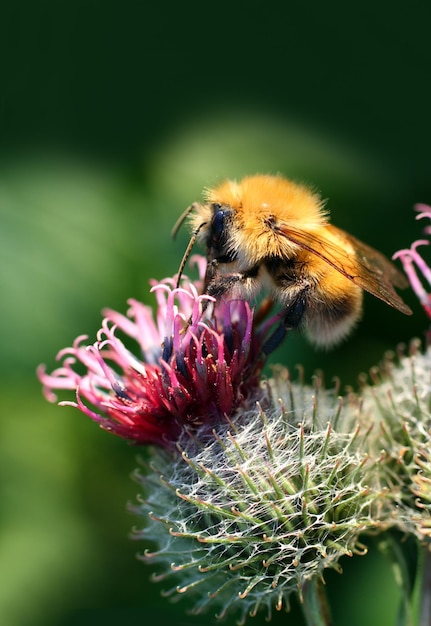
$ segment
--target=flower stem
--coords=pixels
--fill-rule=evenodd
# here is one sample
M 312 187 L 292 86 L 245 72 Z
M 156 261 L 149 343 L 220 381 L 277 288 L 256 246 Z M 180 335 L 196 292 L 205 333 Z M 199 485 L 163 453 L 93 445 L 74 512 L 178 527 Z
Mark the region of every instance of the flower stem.
M 419 620 L 419 626 L 431 626 L 431 552 L 427 545 L 424 550 L 424 556 L 422 582 L 420 599 Z
M 302 607 L 307 626 L 332 626 L 332 619 L 325 589 L 322 581 L 313 579 L 306 583 L 303 590 L 303 603 Z

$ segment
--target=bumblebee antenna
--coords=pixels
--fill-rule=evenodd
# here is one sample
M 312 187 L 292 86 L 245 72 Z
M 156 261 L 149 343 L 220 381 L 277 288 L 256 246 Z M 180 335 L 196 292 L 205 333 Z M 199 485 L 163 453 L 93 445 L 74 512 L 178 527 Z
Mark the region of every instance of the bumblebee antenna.
M 194 202 L 188 207 L 186 209 L 179 217 L 173 227 L 171 231 L 171 235 L 173 239 L 175 239 L 178 232 L 183 223 L 187 217 L 192 211 L 196 210 L 199 205 L 199 203 L 198 202 Z
M 179 286 L 181 277 L 185 266 L 198 235 L 198 234 L 201 229 L 207 222 L 202 222 L 195 230 L 192 234 L 181 261 L 178 272 L 176 285 L 177 289 Z

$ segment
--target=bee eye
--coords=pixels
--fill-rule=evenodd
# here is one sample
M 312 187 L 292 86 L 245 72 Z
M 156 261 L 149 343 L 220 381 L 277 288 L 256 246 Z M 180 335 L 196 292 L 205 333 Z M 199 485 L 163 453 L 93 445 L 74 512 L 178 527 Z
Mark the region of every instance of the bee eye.
M 218 210 L 215 214 L 212 221 L 211 233 L 213 242 L 217 244 L 221 238 L 225 229 L 225 223 L 226 211 L 222 210 Z

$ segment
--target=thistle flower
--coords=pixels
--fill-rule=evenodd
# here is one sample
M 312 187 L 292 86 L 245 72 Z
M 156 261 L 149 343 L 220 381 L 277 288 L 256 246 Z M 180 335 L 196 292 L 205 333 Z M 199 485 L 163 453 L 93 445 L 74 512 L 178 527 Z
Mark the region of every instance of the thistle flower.
M 363 554 L 367 551 L 360 538 L 363 533 L 380 527 L 379 514 L 380 503 L 385 494 L 375 479 L 377 461 L 370 459 L 366 451 L 369 431 L 358 426 L 349 432 L 336 429 L 344 410 L 336 391 L 289 382 L 284 369 L 279 369 L 271 385 L 272 389 L 285 389 L 281 405 L 272 394 L 272 404 L 265 412 L 258 406 L 248 411 L 239 410 L 231 416 L 230 424 L 219 422 L 211 439 L 197 431 L 193 438 L 185 437 L 179 442 L 182 454 L 173 460 L 155 450 L 149 469 L 136 475 L 146 497 L 133 511 L 151 523 L 134 533 L 136 539 L 145 539 L 158 546 L 155 551 L 145 552 L 142 558 L 160 566 L 163 572 L 155 578 L 171 584 L 165 591 L 168 596 L 185 595 L 195 614 L 213 606 L 219 617 L 235 612 L 242 622 L 261 608 L 266 610 L 269 619 L 273 610 L 288 609 L 291 593 L 303 599 L 308 585 L 321 580 L 327 567 L 341 571 L 339 561 L 343 555 Z
M 400 259 L 413 290 L 417 296 L 428 317 L 431 319 L 431 296 L 424 287 L 417 273 L 415 266 L 419 269 L 424 279 L 431 285 L 431 269 L 426 262 L 418 252 L 417 248 L 423 245 L 429 245 L 429 241 L 425 239 L 419 239 L 414 242 L 410 248 L 401 250 L 392 256 L 395 259 Z M 416 219 L 431 218 L 431 206 L 420 203 L 415 205 L 415 209 L 418 213 Z M 431 234 L 431 226 L 427 225 L 423 230 L 427 234 Z
M 380 464 L 383 482 L 387 484 L 392 502 L 392 523 L 405 532 L 415 534 L 420 540 L 431 539 L 431 347 L 428 342 L 423 351 L 419 340 L 413 340 L 410 345 L 408 353 L 401 347 L 396 355 L 388 353 L 380 366 L 372 371 L 373 385 L 365 384 L 361 393 L 361 411 L 380 426 L 374 431 L 379 434 L 374 440 L 374 450 L 381 449 L 385 455 L 385 462 Z M 428 244 L 428 240 L 416 240 L 410 248 L 399 251 L 394 257 L 400 259 L 411 285 L 427 315 L 431 319 L 431 295 L 424 286 L 423 280 L 431 284 L 431 269 L 418 251 L 419 246 Z M 431 218 L 431 207 L 422 204 L 415 207 L 419 212 L 418 219 Z M 430 233 L 431 229 L 427 227 L 424 232 Z
M 367 419 L 375 423 L 374 436 L 370 438 L 370 455 L 382 453 L 382 461 L 379 466 L 382 482 L 388 489 L 387 507 L 384 515 L 386 524 L 400 528 L 403 532 L 412 533 L 423 539 L 425 534 L 431 536 L 431 494 L 428 482 L 431 478 L 430 452 L 431 448 L 431 354 L 430 347 L 423 352 L 418 341 L 412 341 L 407 354 L 400 348 L 397 355 L 388 353 L 379 367 L 372 370 L 373 384 L 365 384 L 360 395 L 360 412 L 364 423 Z
M 38 373 L 48 400 L 55 401 L 58 390 L 75 390 L 76 401 L 59 403 L 75 406 L 105 429 L 138 444 L 152 444 L 151 461 L 145 473 L 136 475 L 146 497 L 133 510 L 143 521 L 143 529 L 135 531 L 134 537 L 155 543 L 156 550 L 144 555 L 166 569 L 161 579 L 174 578 L 170 591 L 178 590 L 193 598 L 195 612 L 201 612 L 208 604 L 221 613 L 236 611 L 242 620 L 265 607 L 269 616 L 273 609 L 287 608 L 293 592 L 302 599 L 328 568 L 340 570 L 340 557 L 366 552 L 361 540 L 362 533 L 382 526 L 379 513 L 385 493 L 378 481 L 378 457 L 370 458 L 366 448 L 370 430 L 352 420 L 350 407 L 339 400 L 337 387 L 326 392 L 317 377 L 313 388 L 300 381 L 292 384 L 285 368 L 275 368 L 273 378 L 265 383 L 260 380 L 267 350 L 275 345 L 279 337 L 279 318 L 275 316 L 257 327 L 249 304 L 243 300 L 217 301 L 200 294 L 201 283 L 190 283 L 185 276 L 178 289 L 171 278 L 153 286 L 158 306 L 155 321 L 151 309 L 131 299 L 128 317 L 107 310 L 95 343 L 86 345 L 87 337 L 79 337 L 73 346 L 58 353 L 63 365 L 49 374 L 41 367 Z M 198 260 L 201 282 L 205 271 L 204 259 Z
M 173 279 L 167 279 L 158 284 L 153 281 L 152 291 L 157 299 L 158 308 L 155 321 L 151 308 L 135 300 L 129 300 L 128 317 L 108 309 L 95 343 L 87 345 L 87 336 L 78 337 L 72 347 L 60 351 L 57 357 L 63 364 L 49 375 L 42 365 L 37 372 L 47 399 L 56 402 L 58 390 L 75 390 L 76 402 L 64 401 L 59 404 L 75 406 L 105 429 L 138 444 L 174 445 L 184 428 L 212 427 L 239 406 L 246 408 L 258 398 L 263 399 L 260 387 L 260 374 L 265 358 L 262 349 L 270 328 L 270 323 L 263 324 L 259 329 L 254 329 L 252 311 L 248 303 L 242 300 L 214 303 L 211 297 L 199 294 L 205 269 L 205 259 L 195 258 L 202 279 L 192 284 L 185 276 L 177 289 Z M 133 342 L 137 348 L 126 347 Z

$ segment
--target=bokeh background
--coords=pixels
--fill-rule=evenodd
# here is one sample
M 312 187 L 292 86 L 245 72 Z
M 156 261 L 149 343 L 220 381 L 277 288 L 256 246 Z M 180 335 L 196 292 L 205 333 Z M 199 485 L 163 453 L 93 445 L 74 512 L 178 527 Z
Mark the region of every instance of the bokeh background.
M 137 486 L 131 479 L 138 451 L 99 429 L 77 411 L 46 403 L 34 373 L 39 362 L 53 369 L 55 354 L 80 334 L 96 335 L 104 306 L 124 311 L 129 296 L 152 303 L 147 280 L 175 274 L 188 237 L 184 231 L 174 243 L 169 232 L 178 214 L 208 186 L 222 179 L 258 172 L 279 173 L 312 184 L 327 198 L 333 222 L 389 255 L 421 235 L 412 210 L 414 202 L 431 202 L 430 45 L 431 4 L 413 1 L 407 7 L 388 2 L 316 2 L 146 3 L 142 1 L 22 0 L 0 8 L 0 371 L 0 623 L 10 626 L 136 625 L 155 619 L 181 625 L 211 624 L 213 619 L 187 616 L 187 601 L 173 607 L 159 596 L 160 587 L 148 581 L 152 571 L 134 557 L 145 548 L 130 541 L 128 532 L 136 521 L 126 508 L 136 498 Z M 300 337 L 292 337 L 272 358 L 293 368 L 301 362 L 309 378 L 317 368 L 325 370 L 328 382 L 337 374 L 345 385 L 355 385 L 358 374 L 378 362 L 384 351 L 423 333 L 427 322 L 410 293 L 405 294 L 415 314 L 409 319 L 367 296 L 364 320 L 350 340 L 330 353 L 316 352 Z M 393 625 L 399 596 L 388 566 L 371 541 L 369 555 L 343 561 L 344 575 L 327 575 L 336 625 Z M 294 605 L 290 616 L 276 615 L 273 623 L 301 625 L 301 616 Z M 263 615 L 253 621 L 263 625 Z

